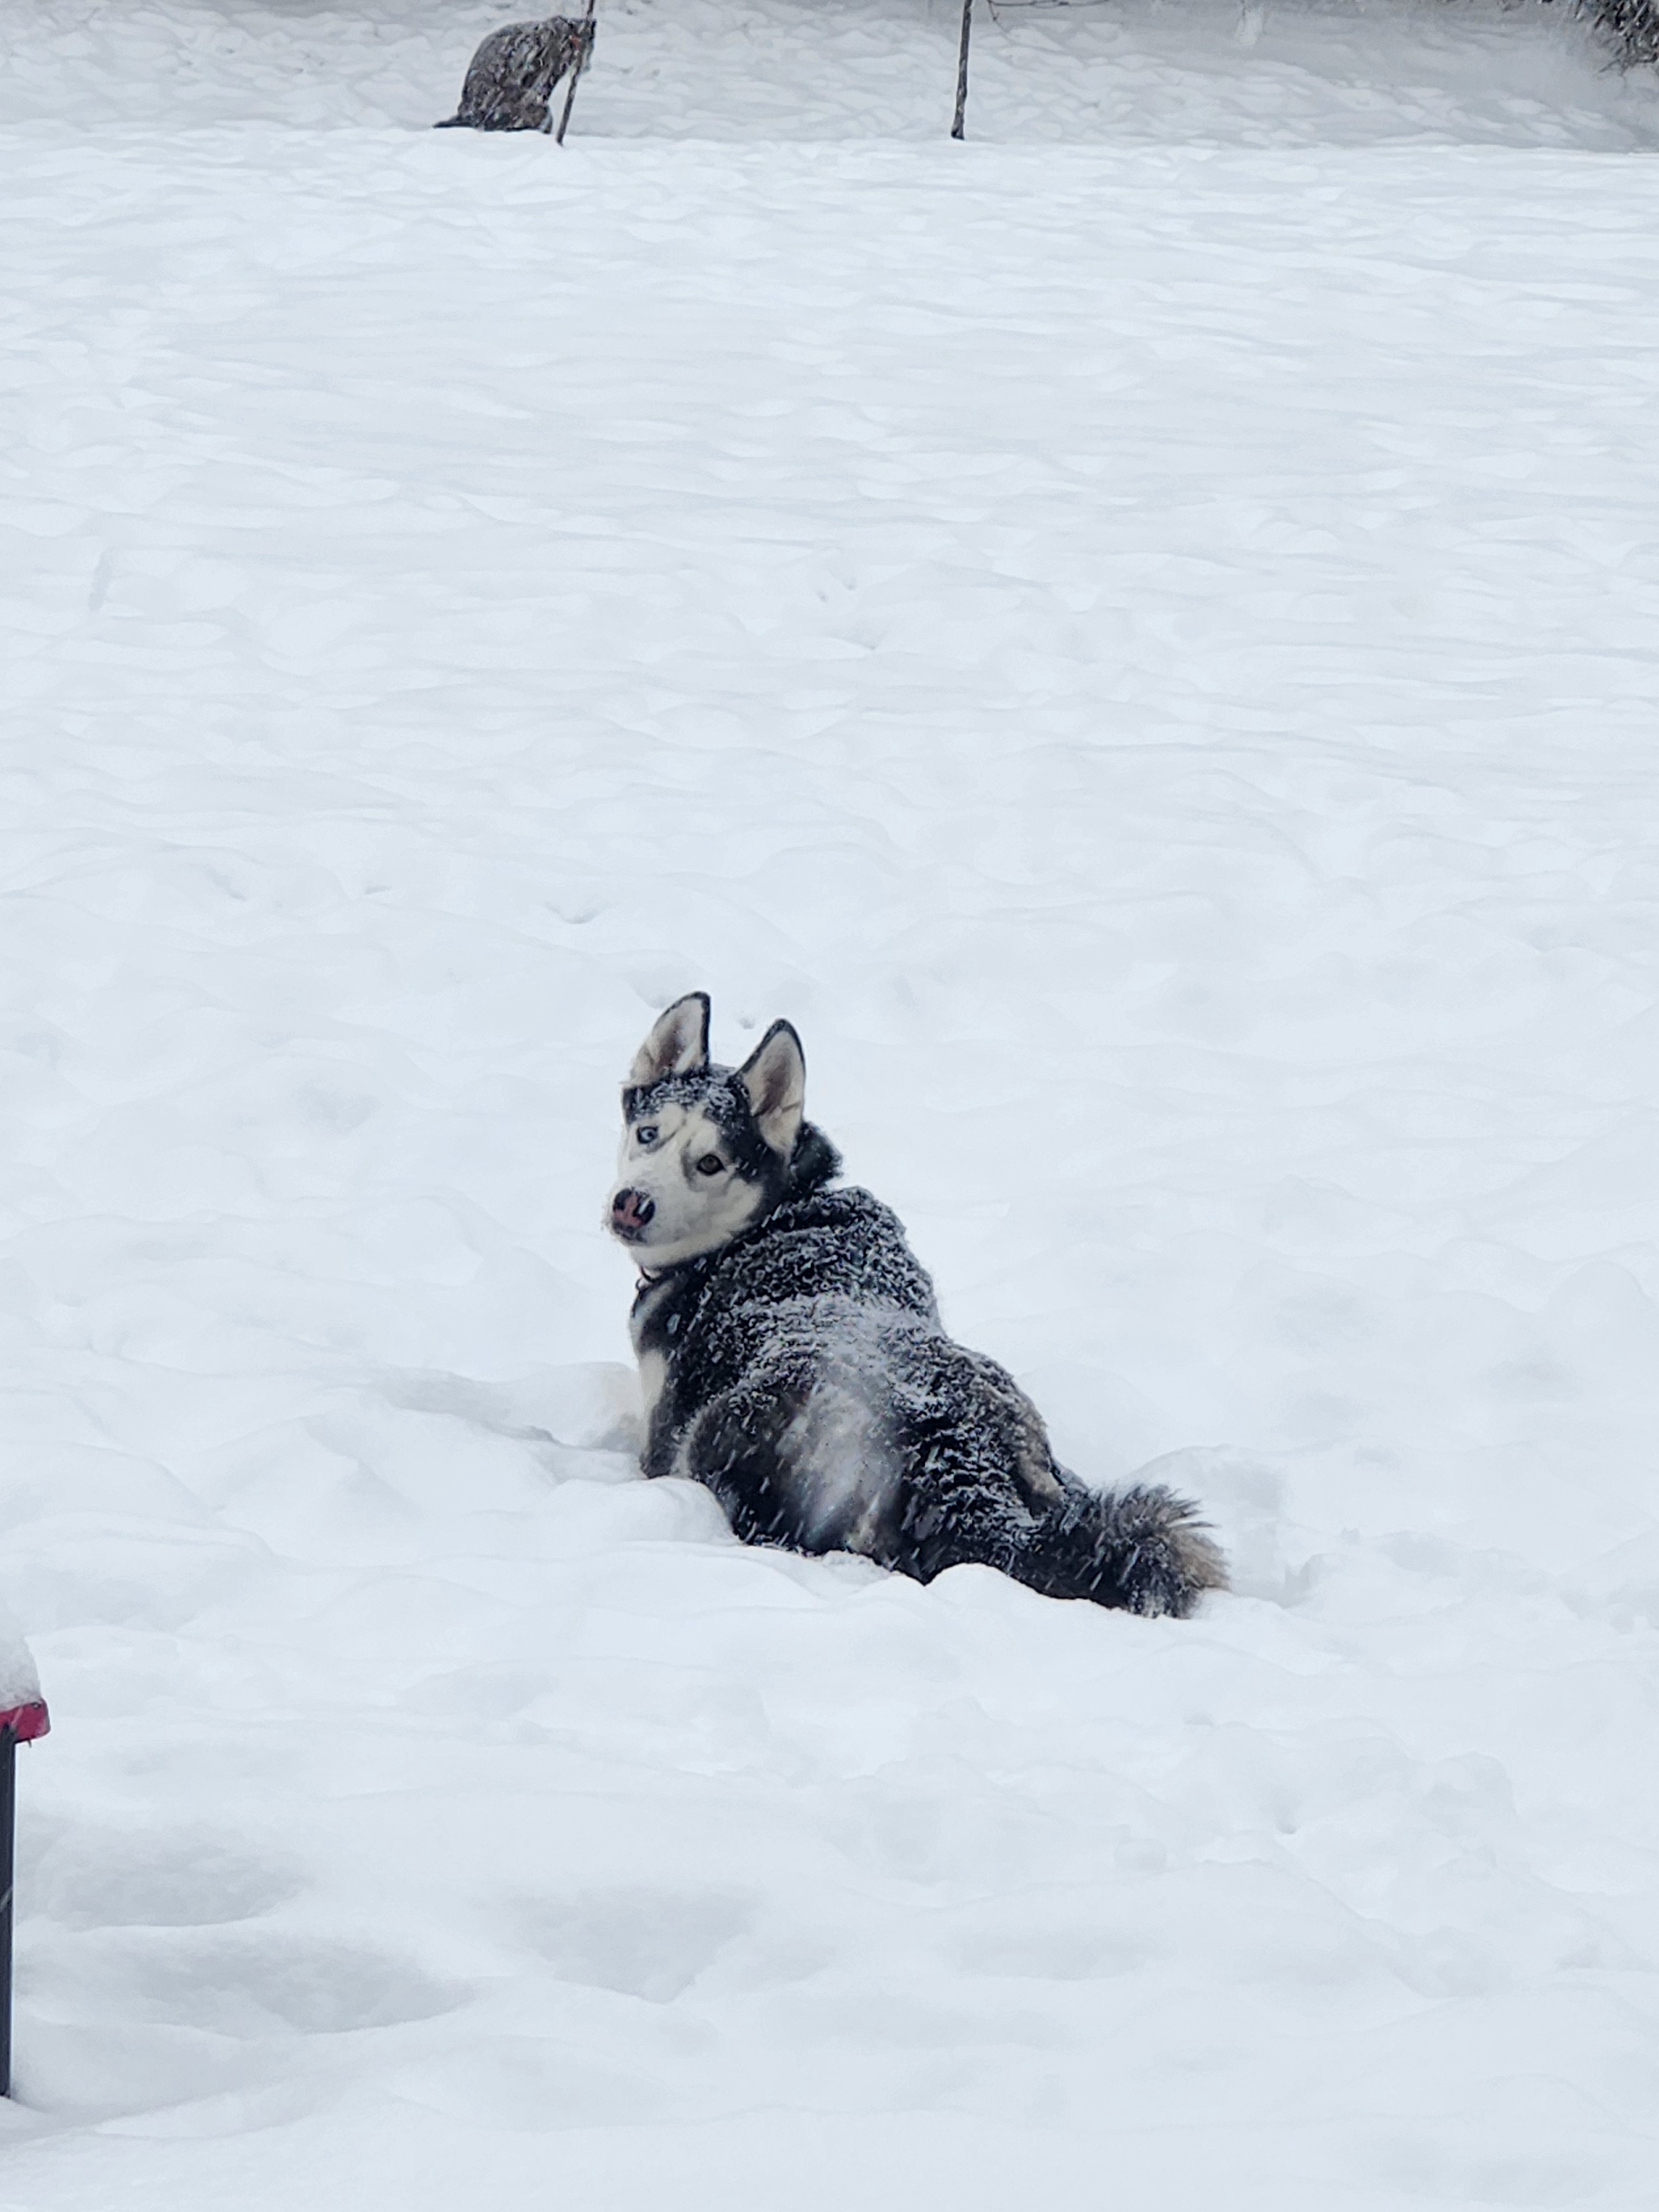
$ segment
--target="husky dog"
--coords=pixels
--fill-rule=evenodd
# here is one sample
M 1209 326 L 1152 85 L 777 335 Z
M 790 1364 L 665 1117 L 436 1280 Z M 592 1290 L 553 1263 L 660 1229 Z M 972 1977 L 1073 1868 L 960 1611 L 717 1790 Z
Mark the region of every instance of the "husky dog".
M 850 1550 L 925 1583 L 955 1564 L 988 1563 L 1041 1592 L 1151 1614 L 1188 1614 L 1204 1589 L 1225 1587 L 1224 1565 L 1189 1503 L 1158 1486 L 1097 1493 L 1055 1462 L 1040 1414 L 1001 1366 L 954 1343 L 941 1328 L 930 1278 L 913 1256 L 895 1213 L 860 1188 L 831 1188 L 842 1167 L 836 1148 L 805 1116 L 805 1060 L 789 1023 L 775 1022 L 740 1069 L 709 1063 L 708 996 L 684 996 L 660 1015 L 635 1059 L 623 1092 L 625 1133 L 605 1224 L 641 1263 L 631 1324 L 648 1421 L 644 1473 L 697 1479 L 715 1492 L 740 1539 L 814 1553 Z
M 549 100 L 555 87 L 573 67 L 580 73 L 586 67 L 593 41 L 593 24 L 556 16 L 546 20 L 511 24 L 488 35 L 477 48 L 466 73 L 458 113 L 434 128 L 469 127 L 486 131 L 551 131 Z

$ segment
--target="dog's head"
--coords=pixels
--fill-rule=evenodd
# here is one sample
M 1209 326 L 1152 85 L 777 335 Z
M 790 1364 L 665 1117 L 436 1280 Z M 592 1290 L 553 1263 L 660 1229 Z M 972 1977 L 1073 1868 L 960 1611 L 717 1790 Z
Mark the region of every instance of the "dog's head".
M 740 1069 L 711 1065 L 708 1057 L 709 999 L 698 992 L 680 999 L 658 1018 L 634 1060 L 623 1093 L 624 1127 L 617 1183 L 606 1206 L 605 1224 L 651 1270 L 674 1267 L 722 1247 L 772 1209 L 793 1188 L 826 1179 L 839 1164 L 828 1143 L 804 1121 L 805 1065 L 799 1038 L 787 1021 L 775 1022 Z

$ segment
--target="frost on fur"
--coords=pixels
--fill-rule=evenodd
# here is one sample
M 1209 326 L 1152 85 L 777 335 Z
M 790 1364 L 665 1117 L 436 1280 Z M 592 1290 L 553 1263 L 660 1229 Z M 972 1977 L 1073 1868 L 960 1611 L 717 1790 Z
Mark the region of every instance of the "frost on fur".
M 1206 1589 L 1227 1587 L 1224 1561 L 1193 1504 L 1162 1486 L 1147 1485 L 1115 1494 L 1079 1492 L 1076 1516 L 1051 1544 L 1036 1547 L 1032 1565 L 1042 1561 L 1039 1571 L 1022 1577 L 1050 1595 L 1085 1596 L 1149 1616 L 1187 1617 Z

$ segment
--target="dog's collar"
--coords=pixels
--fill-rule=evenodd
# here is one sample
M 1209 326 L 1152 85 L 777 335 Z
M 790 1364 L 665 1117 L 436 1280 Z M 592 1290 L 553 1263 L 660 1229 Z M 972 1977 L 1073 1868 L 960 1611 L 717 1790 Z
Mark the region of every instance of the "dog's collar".
M 676 1264 L 653 1270 L 641 1266 L 637 1270 L 638 1288 L 641 1291 L 657 1285 L 672 1276 L 692 1273 L 706 1267 L 707 1263 L 720 1255 L 717 1252 L 698 1255 Z M 723 1246 L 722 1251 L 730 1248 Z

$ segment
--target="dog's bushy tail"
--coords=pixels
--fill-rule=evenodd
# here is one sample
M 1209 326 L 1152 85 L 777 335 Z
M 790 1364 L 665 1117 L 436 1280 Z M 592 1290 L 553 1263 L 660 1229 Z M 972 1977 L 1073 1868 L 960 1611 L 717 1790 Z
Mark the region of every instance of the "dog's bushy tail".
M 1062 1507 L 1042 1526 L 1012 1570 L 1018 1578 L 1046 1595 L 1084 1599 L 1150 1617 L 1188 1615 L 1205 1590 L 1227 1587 L 1225 1562 L 1194 1503 L 1160 1486 L 1137 1486 L 1117 1493 L 1093 1492 L 1073 1481 Z

